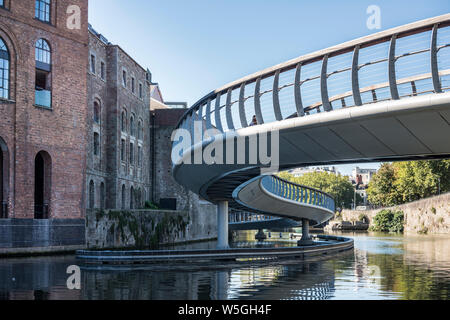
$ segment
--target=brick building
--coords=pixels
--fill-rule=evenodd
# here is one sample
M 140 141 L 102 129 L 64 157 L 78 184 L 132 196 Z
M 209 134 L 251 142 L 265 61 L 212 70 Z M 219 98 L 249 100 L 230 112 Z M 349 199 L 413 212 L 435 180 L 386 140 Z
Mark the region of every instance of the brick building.
M 131 57 L 117 45 L 112 44 L 104 37 L 89 26 L 89 55 L 88 84 L 88 106 L 89 118 L 88 149 L 86 185 L 87 208 L 122 209 L 129 209 L 142 208 L 145 201 L 149 200 L 151 159 L 150 154 L 150 116 L 149 107 L 151 76 L 149 72 L 143 68 Z
M 87 119 L 86 71 L 88 58 L 88 0 L 83 0 L 0 0 L 0 188 L 1 216 L 0 223 L 0 248 L 23 247 L 65 247 L 83 244 L 84 230 L 84 204 Z

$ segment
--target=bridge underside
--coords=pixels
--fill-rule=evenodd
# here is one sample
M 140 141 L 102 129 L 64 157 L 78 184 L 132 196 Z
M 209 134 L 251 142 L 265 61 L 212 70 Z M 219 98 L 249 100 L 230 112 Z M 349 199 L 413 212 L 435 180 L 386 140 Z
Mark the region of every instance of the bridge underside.
M 450 157 L 450 93 L 440 93 L 387 101 L 355 107 L 344 108 L 330 112 L 324 112 L 304 117 L 289 119 L 237 130 L 231 135 L 218 135 L 214 139 L 222 139 L 234 141 L 237 136 L 246 138 L 246 151 L 250 150 L 249 139 L 261 133 L 279 132 L 279 170 L 285 170 L 297 167 L 337 164 L 371 162 L 440 159 Z M 174 165 L 174 177 L 178 181 L 211 202 L 228 201 L 231 208 L 248 210 L 252 206 L 236 198 L 235 190 L 261 174 L 259 166 L 247 163 L 250 155 L 246 154 L 246 164 L 240 165 L 185 165 L 180 162 Z M 262 207 L 254 211 L 257 213 L 300 219 L 301 216 Z M 204 150 L 211 140 L 196 145 L 183 155 L 183 161 L 193 158 L 195 150 Z M 224 146 L 224 160 L 226 157 L 226 150 Z

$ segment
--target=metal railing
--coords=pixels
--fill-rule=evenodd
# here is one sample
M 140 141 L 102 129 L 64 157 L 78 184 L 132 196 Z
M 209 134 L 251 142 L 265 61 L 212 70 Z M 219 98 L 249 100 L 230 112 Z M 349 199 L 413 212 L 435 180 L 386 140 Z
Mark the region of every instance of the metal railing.
M 296 184 L 275 176 L 264 176 L 261 180 L 261 186 L 267 191 L 277 196 L 303 204 L 320 207 L 335 212 L 335 201 L 332 196 L 322 191 L 312 188 Z
M 229 223 L 248 223 L 253 222 L 272 221 L 279 220 L 282 218 L 264 215 L 248 212 L 231 210 L 229 214 Z
M 360 106 L 385 100 L 394 100 L 423 94 L 440 93 L 450 90 L 450 13 L 440 16 L 402 26 L 348 42 L 291 60 L 240 79 L 210 93 L 193 105 L 181 118 L 176 128 L 188 129 L 194 137 L 194 121 L 202 121 L 201 131 L 215 129 L 221 132 L 243 128 L 253 125 L 252 118 L 256 117 L 257 125 L 285 119 L 304 116 L 354 106 Z

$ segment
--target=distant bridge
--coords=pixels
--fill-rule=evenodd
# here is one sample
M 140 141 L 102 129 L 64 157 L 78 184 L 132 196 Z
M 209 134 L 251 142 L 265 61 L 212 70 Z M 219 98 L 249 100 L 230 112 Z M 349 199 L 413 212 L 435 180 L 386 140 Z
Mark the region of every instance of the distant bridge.
M 276 217 L 264 215 L 256 214 L 248 212 L 236 211 L 230 211 L 228 222 L 229 230 L 233 231 L 244 230 L 252 230 L 275 229 L 284 229 L 293 228 L 301 226 L 301 222 L 286 218 Z
M 289 183 L 274 176 L 261 175 L 261 168 L 268 167 L 260 158 L 255 161 L 250 151 L 265 133 L 270 139 L 277 133 L 279 139 L 277 143 L 269 142 L 268 146 L 272 152 L 278 148 L 280 170 L 319 165 L 387 161 L 434 159 L 450 158 L 450 13 L 440 16 L 384 31 L 335 46 L 285 62 L 235 81 L 210 93 L 193 105 L 181 119 L 177 128 L 187 130 L 192 138 L 179 153 L 180 144 L 187 142 L 175 134 L 174 144 L 173 175 L 178 182 L 204 198 L 218 205 L 219 247 L 227 247 L 228 206 L 234 209 L 301 220 L 306 230 L 309 223 L 319 224 L 333 218 L 335 201 L 325 193 Z M 213 165 L 204 159 L 198 164 L 198 155 L 204 154 L 214 146 L 222 145 L 235 148 L 213 148 L 215 157 L 223 151 L 223 157 L 234 162 L 216 161 Z M 244 153 L 235 152 L 240 138 L 244 143 Z

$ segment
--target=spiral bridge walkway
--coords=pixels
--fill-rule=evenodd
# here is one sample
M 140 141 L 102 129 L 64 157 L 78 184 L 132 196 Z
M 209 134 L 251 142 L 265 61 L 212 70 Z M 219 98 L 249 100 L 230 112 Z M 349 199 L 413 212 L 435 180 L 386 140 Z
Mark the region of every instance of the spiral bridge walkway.
M 290 183 L 268 173 L 297 167 L 351 163 L 450 158 L 450 13 L 360 38 L 285 62 L 235 81 L 210 93 L 193 105 L 182 117 L 173 135 L 173 176 L 179 183 L 204 198 L 218 205 L 219 247 L 227 247 L 228 208 L 272 216 L 285 217 L 302 221 L 305 232 L 309 223 L 320 224 L 332 218 L 336 206 L 332 197 L 320 191 Z

